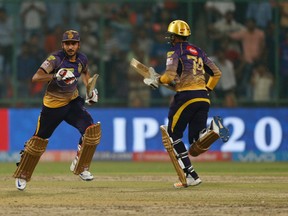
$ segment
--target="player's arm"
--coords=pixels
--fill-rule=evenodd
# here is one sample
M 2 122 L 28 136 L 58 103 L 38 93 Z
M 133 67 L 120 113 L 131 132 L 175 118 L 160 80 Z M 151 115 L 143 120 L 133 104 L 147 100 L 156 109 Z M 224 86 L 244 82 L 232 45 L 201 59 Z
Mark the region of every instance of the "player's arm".
M 207 82 L 206 87 L 209 91 L 212 91 L 215 87 L 219 81 L 221 77 L 222 74 L 219 68 L 211 61 L 210 61 L 206 64 L 204 64 L 204 67 L 205 71 L 209 76 L 209 78 Z
M 160 76 L 159 81 L 160 84 L 166 84 L 173 87 L 178 81 L 179 83 L 179 78 L 176 71 L 177 71 L 178 65 L 178 57 L 176 54 L 172 54 L 174 55 L 167 57 L 166 64 L 166 69 L 164 73 Z
M 166 68 L 163 74 L 159 76 L 153 76 L 153 74 L 156 74 L 154 68 L 151 67 L 149 68 L 150 78 L 146 79 L 144 79 L 144 83 L 153 87 L 154 88 L 158 88 L 159 84 L 163 85 L 170 89 L 175 91 L 175 86 L 179 81 L 179 79 L 176 70 L 177 72 L 178 62 L 178 58 L 177 54 L 173 52 L 172 54 L 168 52 L 167 55 L 166 64 Z
M 34 74 L 32 78 L 32 82 L 48 82 L 52 80 L 53 78 L 53 74 L 49 74 L 45 72 L 42 68 L 39 68 L 35 74 Z
M 84 87 L 87 87 L 89 78 L 90 78 L 90 73 L 88 69 L 86 71 L 81 73 L 81 77 L 84 85 L 86 86 Z
M 98 102 L 98 91 L 95 87 L 97 77 L 96 76 L 95 80 L 91 79 L 90 73 L 88 69 L 88 68 L 83 72 L 81 73 L 81 77 L 84 84 L 87 90 L 86 93 L 86 97 L 85 102 L 89 105 L 91 105 L 97 102 Z

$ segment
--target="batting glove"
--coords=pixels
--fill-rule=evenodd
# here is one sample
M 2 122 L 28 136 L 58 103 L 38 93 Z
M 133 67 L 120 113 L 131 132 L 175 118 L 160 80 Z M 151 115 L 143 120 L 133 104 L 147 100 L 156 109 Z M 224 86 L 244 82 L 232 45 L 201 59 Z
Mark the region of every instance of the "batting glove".
M 92 105 L 97 102 L 98 102 L 98 93 L 97 89 L 94 89 L 92 92 L 91 96 L 89 97 L 87 93 L 86 92 L 86 96 L 85 103 L 87 103 L 88 105 Z

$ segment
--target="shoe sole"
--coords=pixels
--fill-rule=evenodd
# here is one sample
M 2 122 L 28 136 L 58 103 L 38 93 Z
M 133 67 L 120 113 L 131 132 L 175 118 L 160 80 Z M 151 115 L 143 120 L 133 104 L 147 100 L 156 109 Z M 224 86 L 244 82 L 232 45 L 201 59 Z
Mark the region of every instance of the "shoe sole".
M 82 178 L 79 174 L 80 179 L 83 181 L 91 181 L 95 178 L 94 177 L 90 178 L 85 178 L 87 179 Z
M 229 133 L 229 129 L 224 126 L 223 123 L 223 119 L 221 117 L 217 116 L 216 116 L 214 117 L 213 118 L 213 119 L 216 125 L 218 126 L 219 130 L 219 134 L 220 138 L 223 142 L 227 142 L 228 141 L 230 136 Z
M 194 185 L 194 187 L 199 185 L 203 182 L 201 181 L 200 181 L 195 184 L 193 184 L 185 186 L 181 185 L 182 186 L 176 186 L 174 185 L 178 183 L 176 183 L 172 186 L 175 186 L 173 187 L 177 189 L 186 188 L 192 186 L 193 187 Z

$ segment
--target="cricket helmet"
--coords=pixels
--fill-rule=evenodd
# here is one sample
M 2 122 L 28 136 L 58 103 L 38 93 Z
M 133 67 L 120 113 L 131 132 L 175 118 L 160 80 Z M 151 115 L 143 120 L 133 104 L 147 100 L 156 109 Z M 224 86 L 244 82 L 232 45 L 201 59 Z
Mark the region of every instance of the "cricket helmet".
M 171 34 L 173 34 L 181 36 L 187 37 L 191 35 L 190 27 L 189 26 L 185 21 L 179 20 L 175 20 L 173 21 L 169 24 L 167 32 Z
M 66 30 L 68 31 L 64 32 L 62 39 L 62 42 L 69 41 L 76 41 L 80 42 L 80 36 L 78 32 L 74 30 Z

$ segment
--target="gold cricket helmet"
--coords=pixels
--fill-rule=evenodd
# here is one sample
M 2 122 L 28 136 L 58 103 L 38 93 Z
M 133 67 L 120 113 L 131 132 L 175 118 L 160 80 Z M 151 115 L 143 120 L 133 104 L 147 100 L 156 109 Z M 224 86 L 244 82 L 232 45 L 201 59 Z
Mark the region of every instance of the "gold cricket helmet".
M 175 34 L 181 36 L 187 37 L 191 35 L 190 27 L 189 26 L 185 21 L 179 20 L 175 20 L 171 22 L 168 27 L 168 33 Z

